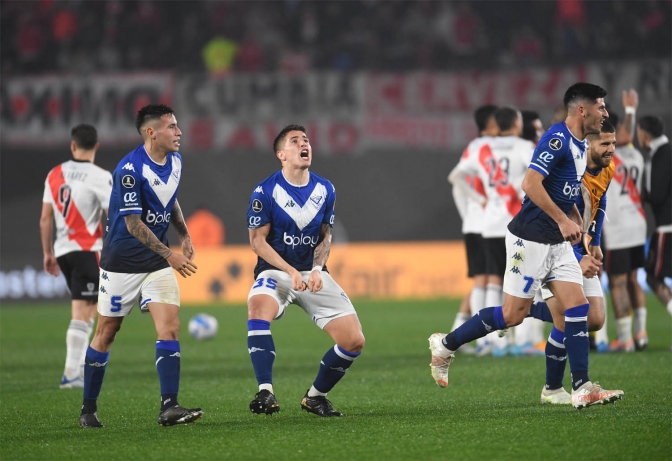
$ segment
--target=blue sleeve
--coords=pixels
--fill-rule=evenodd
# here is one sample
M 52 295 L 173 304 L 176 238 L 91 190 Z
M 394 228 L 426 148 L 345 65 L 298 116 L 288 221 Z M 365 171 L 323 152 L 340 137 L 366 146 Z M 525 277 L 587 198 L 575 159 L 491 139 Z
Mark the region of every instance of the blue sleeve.
M 591 226 L 588 233 L 591 237 L 590 246 L 599 246 L 601 241 L 601 236 L 604 219 L 606 212 L 607 199 L 607 195 L 606 190 L 601 198 L 599 203 L 599 207 L 595 217 L 595 222 L 594 226 Z
M 576 244 L 572 247 L 573 249 L 574 254 L 579 264 L 585 255 L 582 253 L 586 250 L 583 249 L 583 241 L 580 241 L 580 242 Z
M 263 226 L 271 222 L 271 213 L 272 203 L 270 198 L 264 191 L 264 190 L 260 184 L 253 192 L 248 206 L 247 215 L 247 225 L 248 229 L 255 229 Z
M 322 222 L 324 224 L 328 224 L 333 227 L 335 219 L 335 207 L 336 195 L 335 188 L 330 182 L 331 191 L 327 191 L 327 196 L 325 204 L 325 211 L 324 216 Z
M 547 176 L 567 149 L 568 146 L 564 146 L 562 140 L 557 137 L 545 136 L 540 141 L 534 151 L 529 167 L 540 173 L 545 177 Z
M 138 174 L 139 168 L 128 161 L 124 166 L 115 170 L 113 177 L 113 188 L 117 191 L 120 203 L 119 211 L 119 215 L 142 214 L 141 187 L 142 176 Z

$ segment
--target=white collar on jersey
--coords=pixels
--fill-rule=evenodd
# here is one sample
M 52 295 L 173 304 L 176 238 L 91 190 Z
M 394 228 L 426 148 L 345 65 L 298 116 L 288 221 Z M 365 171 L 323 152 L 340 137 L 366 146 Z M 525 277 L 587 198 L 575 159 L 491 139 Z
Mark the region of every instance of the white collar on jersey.
M 167 154 L 166 156 L 163 163 L 159 163 L 153 160 L 146 150 L 145 146 L 143 144 L 143 149 L 145 152 L 150 161 L 159 166 L 163 166 L 166 164 L 167 160 Z
M 286 182 L 292 186 L 295 187 L 299 188 L 307 186 L 310 182 L 310 171 L 309 173 L 308 182 L 307 180 L 306 184 L 300 185 L 294 184 L 288 180 L 284 174 L 284 173 L 281 169 L 281 173 Z

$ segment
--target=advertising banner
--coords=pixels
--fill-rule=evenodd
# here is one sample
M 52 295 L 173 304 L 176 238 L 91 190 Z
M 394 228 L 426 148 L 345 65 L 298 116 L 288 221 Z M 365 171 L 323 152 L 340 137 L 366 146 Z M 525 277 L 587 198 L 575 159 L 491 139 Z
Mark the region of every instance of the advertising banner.
M 469 292 L 471 285 L 467 277 L 466 259 L 463 242 L 428 242 L 410 243 L 350 243 L 342 245 L 333 245 L 327 266 L 331 275 L 351 299 L 363 298 L 376 299 L 420 299 L 463 296 Z M 187 278 L 178 277 L 183 304 L 211 303 L 215 302 L 232 303 L 245 303 L 250 289 L 254 282 L 253 271 L 257 258 L 248 245 L 234 245 L 197 251 L 198 274 Z

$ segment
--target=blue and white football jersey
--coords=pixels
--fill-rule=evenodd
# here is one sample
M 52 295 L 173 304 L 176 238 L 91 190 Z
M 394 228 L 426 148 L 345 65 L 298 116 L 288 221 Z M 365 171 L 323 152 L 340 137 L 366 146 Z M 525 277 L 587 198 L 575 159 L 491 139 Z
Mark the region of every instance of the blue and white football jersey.
M 529 167 L 542 174 L 545 178 L 542 183 L 549 196 L 553 201 L 567 216 L 581 193 L 581 181 L 586 168 L 586 159 L 587 142 L 579 140 L 573 136 L 564 121 L 553 125 L 542 137 L 535 150 Z M 548 244 L 556 244 L 564 241 L 557 223 L 526 196 L 521 209 L 509 224 L 508 228 L 513 235 L 531 241 Z
M 107 226 L 107 234 L 104 241 L 100 264 L 101 269 L 113 272 L 128 273 L 149 273 L 168 267 L 168 262 L 129 233 L 126 226 L 124 216 L 131 214 L 141 214 L 141 219 L 163 244 L 168 245 L 167 237 L 171 214 L 176 200 L 181 175 L 182 163 L 180 155 L 176 152 L 168 153 L 165 165 L 159 165 L 150 158 L 142 144 L 121 160 L 113 173 L 113 186 L 109 206 Z
M 297 186 L 289 183 L 280 170 L 263 181 L 254 189 L 248 207 L 247 216 L 249 229 L 255 229 L 270 223 L 270 230 L 266 241 L 286 262 L 299 271 L 307 271 L 313 268 L 313 252 L 318 241 L 322 224 L 328 224 L 333 227 L 335 217 L 334 210 L 336 196 L 335 189 L 331 182 L 311 172 L 307 185 Z M 254 273 L 255 279 L 260 272 L 269 269 L 278 269 L 259 257 Z

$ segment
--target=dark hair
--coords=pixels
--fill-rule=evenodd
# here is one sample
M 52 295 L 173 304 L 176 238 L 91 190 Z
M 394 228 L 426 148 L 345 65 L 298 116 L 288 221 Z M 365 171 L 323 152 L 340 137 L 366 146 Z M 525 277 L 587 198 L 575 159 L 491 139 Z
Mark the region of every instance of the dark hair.
M 478 129 L 479 133 L 486 129 L 487 124 L 489 117 L 493 116 L 498 107 L 494 105 L 485 105 L 476 109 L 474 113 L 474 119 Z
M 514 125 L 518 117 L 520 112 L 516 107 L 510 106 L 502 106 L 495 111 L 494 115 L 495 119 L 500 131 L 505 131 L 511 129 Z
M 283 128 L 274 140 L 273 144 L 274 152 L 280 151 L 280 145 L 284 140 L 287 134 L 292 131 L 300 131 L 306 134 L 306 130 L 303 126 L 296 124 L 291 124 Z
M 605 120 L 601 128 L 600 133 L 615 133 L 616 129 L 613 124 L 608 121 L 610 120 Z M 591 133 L 587 135 L 587 138 L 592 140 L 596 140 L 600 139 L 601 135 L 598 133 Z
M 537 142 L 537 136 L 536 129 L 532 123 L 536 120 L 540 119 L 539 115 L 536 111 L 526 110 L 521 111 L 523 121 L 523 125 L 522 138 L 533 142 Z
M 81 124 L 72 128 L 71 133 L 71 140 L 74 141 L 78 148 L 89 150 L 94 149 L 97 143 L 97 131 L 95 127 L 91 125 L 87 124 Z
M 664 127 L 663 120 L 659 117 L 651 115 L 647 115 L 640 118 L 638 122 L 639 128 L 649 134 L 653 139 L 660 137 L 663 133 Z
M 142 134 L 141 131 L 142 126 L 149 120 L 159 119 L 163 116 L 169 114 L 174 114 L 173 109 L 166 105 L 160 104 L 151 104 L 143 107 L 138 111 L 135 123 L 136 128 L 138 133 Z
M 566 108 L 567 106 L 574 101 L 583 100 L 595 101 L 599 98 L 604 98 L 607 94 L 606 90 L 596 85 L 583 82 L 572 84 L 565 93 L 563 101 Z
M 608 119 L 603 121 L 603 124 L 601 128 L 601 133 L 616 133 L 616 128 Z

